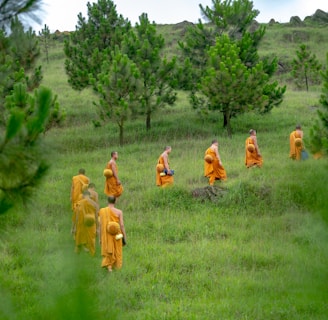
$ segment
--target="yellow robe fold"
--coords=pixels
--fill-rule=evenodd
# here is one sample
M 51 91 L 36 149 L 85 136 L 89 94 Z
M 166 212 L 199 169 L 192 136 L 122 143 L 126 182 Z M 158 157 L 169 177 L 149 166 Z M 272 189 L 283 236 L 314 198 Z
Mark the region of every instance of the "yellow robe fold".
M 109 207 L 101 208 L 99 212 L 100 229 L 101 243 L 101 249 L 102 261 L 101 266 L 106 267 L 111 266 L 112 268 L 121 269 L 123 262 L 123 258 L 122 239 L 116 240 L 114 235 L 109 234 L 106 229 L 108 222 L 113 221 L 119 223 L 119 219 Z
M 289 157 L 293 159 L 294 160 L 301 160 L 301 152 L 303 148 L 303 140 L 301 146 L 296 146 L 295 143 L 295 139 L 297 138 L 301 138 L 301 134 L 297 131 L 295 129 L 290 135 L 290 152 Z
M 113 176 L 111 177 L 106 177 L 104 192 L 107 196 L 111 196 L 118 197 L 122 194 L 124 189 L 123 188 L 122 184 L 118 185 L 117 186 L 117 181 L 115 177 Z M 106 166 L 106 169 L 112 169 L 108 163 Z M 117 175 L 118 173 L 118 169 L 116 166 L 117 170 Z
M 156 185 L 158 186 L 165 187 L 171 185 L 173 185 L 174 181 L 174 176 L 172 175 L 166 175 L 162 176 L 161 177 L 160 172 L 157 171 L 157 167 L 156 170 Z M 157 164 L 162 164 L 164 167 L 164 159 L 162 155 L 161 155 L 158 160 Z
M 89 199 L 84 199 L 78 201 L 75 208 L 73 217 L 75 226 L 75 242 L 76 252 L 80 251 L 82 247 L 84 247 L 89 250 L 89 251 L 92 256 L 95 255 L 95 250 L 96 228 L 96 223 L 89 227 L 85 226 L 84 221 L 85 214 L 89 214 L 94 216 L 96 222 L 96 208 L 97 206 L 95 202 Z
M 252 152 L 248 151 L 247 147 L 248 147 L 249 144 L 254 144 L 254 143 L 251 137 L 249 137 L 246 139 L 245 146 L 245 164 L 247 168 L 257 165 L 259 167 L 261 167 L 263 163 L 263 161 L 262 156 L 259 156 L 255 147 L 254 145 L 254 151 Z
M 225 170 L 223 166 L 221 165 L 220 164 L 215 152 L 212 148 L 209 147 L 205 152 L 205 156 L 209 155 L 213 158 L 213 162 L 212 163 L 204 162 L 204 176 L 209 178 L 209 184 L 212 185 L 214 184 L 215 180 L 225 180 L 227 179 L 227 175 Z
M 76 204 L 79 200 L 83 190 L 82 189 L 82 185 L 85 184 L 89 184 L 89 179 L 87 176 L 81 174 L 74 176 L 72 179 L 72 185 L 73 191 L 71 197 L 72 210 L 74 210 Z

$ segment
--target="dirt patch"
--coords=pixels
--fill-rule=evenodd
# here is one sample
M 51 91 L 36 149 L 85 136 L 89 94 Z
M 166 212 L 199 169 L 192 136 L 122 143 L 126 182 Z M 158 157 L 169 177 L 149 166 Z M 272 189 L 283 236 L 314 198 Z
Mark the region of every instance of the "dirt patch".
M 219 186 L 208 186 L 201 188 L 197 188 L 192 191 L 192 196 L 202 201 L 210 200 L 210 201 L 214 202 L 218 202 L 227 192 L 228 191 L 224 188 Z

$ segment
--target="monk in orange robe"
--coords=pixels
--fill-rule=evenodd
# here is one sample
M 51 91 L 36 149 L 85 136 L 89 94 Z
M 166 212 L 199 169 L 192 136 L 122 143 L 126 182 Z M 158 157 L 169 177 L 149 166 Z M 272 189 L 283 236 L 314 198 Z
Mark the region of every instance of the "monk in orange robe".
M 118 176 L 118 168 L 116 162 L 118 158 L 118 152 L 114 151 L 112 152 L 111 153 L 111 160 L 107 163 L 106 168 L 107 169 L 111 169 L 113 173 L 111 177 L 106 177 L 104 192 L 107 196 L 113 196 L 117 198 L 123 193 L 123 187 L 121 182 Z
M 127 238 L 124 225 L 123 216 L 123 212 L 115 207 L 116 198 L 112 196 L 108 196 L 108 206 L 100 209 L 99 213 L 100 235 L 100 240 L 101 252 L 102 258 L 101 267 L 106 268 L 110 272 L 114 269 L 118 269 L 122 268 L 123 260 L 123 246 L 126 242 Z M 113 225 L 116 225 L 116 228 L 113 228 Z M 111 224 L 111 228 L 109 228 L 109 224 Z
M 94 183 L 90 183 L 88 187 L 88 191 L 90 192 L 90 198 L 95 202 L 98 204 L 99 204 L 99 197 L 97 192 L 96 191 L 96 187 Z
M 247 168 L 253 167 L 254 166 L 261 167 L 263 163 L 262 155 L 261 154 L 258 146 L 256 134 L 256 130 L 252 129 L 249 132 L 250 136 L 246 139 L 245 146 L 245 164 Z
M 211 146 L 205 151 L 205 155 L 204 160 L 205 160 L 204 167 L 204 176 L 208 178 L 209 178 L 209 185 L 214 185 L 215 180 L 223 180 L 223 181 L 227 179 L 227 175 L 222 163 L 219 153 L 218 148 L 218 140 L 214 139 L 216 140 L 213 140 Z
M 303 139 L 303 132 L 301 128 L 301 125 L 297 125 L 295 129 L 290 135 L 290 150 L 289 157 L 294 160 L 301 160 L 301 153 L 304 148 Z
M 85 169 L 81 168 L 76 176 L 73 176 L 72 180 L 70 196 L 70 200 L 72 205 L 72 210 L 74 211 L 75 206 L 77 202 L 81 199 L 82 192 L 86 189 L 87 189 L 90 181 L 88 177 L 85 174 Z
M 99 207 L 97 203 L 90 199 L 90 191 L 84 190 L 81 201 L 78 201 L 75 207 L 75 212 L 73 224 L 72 228 L 75 242 L 75 252 L 79 253 L 83 249 L 89 252 L 91 256 L 95 256 L 96 223 Z
M 173 149 L 169 146 L 164 147 L 164 151 L 160 156 L 157 162 L 156 169 L 156 185 L 162 187 L 166 187 L 174 184 L 174 171 L 170 169 L 168 157 L 172 150 Z

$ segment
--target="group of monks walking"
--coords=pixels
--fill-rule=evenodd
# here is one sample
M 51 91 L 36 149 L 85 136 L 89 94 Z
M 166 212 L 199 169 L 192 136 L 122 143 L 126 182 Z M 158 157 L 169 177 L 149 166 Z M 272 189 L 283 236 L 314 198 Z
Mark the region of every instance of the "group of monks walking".
M 118 175 L 118 169 L 116 161 L 118 158 L 118 152 L 112 151 L 111 158 L 104 169 L 105 183 L 104 192 L 108 198 L 108 205 L 103 208 L 99 207 L 98 193 L 95 190 L 95 186 L 85 174 L 85 169 L 80 169 L 77 175 L 72 177 L 71 194 L 71 201 L 73 213 L 72 220 L 72 233 L 74 237 L 76 252 L 87 251 L 93 256 L 95 255 L 96 239 L 98 233 L 102 259 L 101 266 L 110 271 L 115 268 L 119 270 L 122 266 L 123 248 L 126 242 L 126 234 L 123 219 L 123 212 L 115 207 L 116 199 L 121 196 L 124 189 Z M 216 180 L 226 181 L 227 177 L 226 171 L 223 166 L 218 147 L 219 145 L 218 140 L 214 139 L 209 147 L 206 149 L 204 157 L 204 176 L 208 178 L 209 185 L 213 186 Z M 174 184 L 174 170 L 170 168 L 169 159 L 169 155 L 172 150 L 171 146 L 166 146 L 158 159 L 156 166 L 156 185 L 160 187 L 166 187 Z M 262 156 L 257 141 L 256 130 L 251 129 L 248 137 L 245 142 L 245 166 L 248 168 L 255 167 L 262 167 L 263 163 Z M 301 160 L 304 149 L 303 136 L 303 132 L 300 125 L 297 125 L 295 129 L 290 135 L 290 158 L 294 160 Z
M 115 207 L 116 199 L 123 193 L 123 188 L 118 178 L 118 173 L 116 163 L 118 156 L 117 152 L 112 152 L 112 157 L 106 166 L 107 171 L 104 191 L 108 198 L 108 205 L 103 208 L 99 207 L 98 193 L 95 190 L 95 186 L 86 175 L 84 169 L 80 169 L 77 175 L 72 177 L 71 192 L 71 203 L 73 212 L 71 233 L 72 232 L 75 244 L 75 252 L 79 253 L 84 250 L 94 257 L 96 250 L 96 239 L 98 234 L 102 258 L 101 267 L 105 268 L 110 272 L 114 269 L 121 269 L 123 261 L 123 247 L 126 243 L 127 238 L 124 225 L 123 216 L 123 212 Z
M 209 147 L 206 149 L 204 157 L 204 176 L 208 178 L 209 185 L 213 186 L 215 181 L 218 180 L 224 181 L 228 178 L 220 156 L 218 147 L 219 145 L 218 140 L 214 139 Z M 174 182 L 174 170 L 170 169 L 169 159 L 168 159 L 172 149 L 171 146 L 166 146 L 163 152 L 158 159 L 156 167 L 156 186 L 165 187 L 172 185 Z M 261 168 L 263 164 L 263 160 L 257 141 L 257 134 L 255 129 L 250 129 L 248 137 L 245 142 L 245 164 L 246 168 L 257 167 Z M 304 153 L 305 149 L 303 141 L 303 132 L 300 125 L 297 125 L 295 130 L 290 135 L 290 158 L 294 160 L 302 160 L 302 152 Z
M 218 180 L 224 181 L 227 180 L 227 176 L 226 171 L 222 163 L 218 148 L 219 145 L 218 140 L 214 139 L 211 145 L 205 152 L 204 161 L 204 176 L 208 178 L 209 185 L 213 186 L 215 181 Z M 262 155 L 261 155 L 257 141 L 256 130 L 252 129 L 249 131 L 250 136 L 246 139 L 245 146 L 245 164 L 247 168 L 254 167 L 254 166 L 261 167 L 263 163 Z

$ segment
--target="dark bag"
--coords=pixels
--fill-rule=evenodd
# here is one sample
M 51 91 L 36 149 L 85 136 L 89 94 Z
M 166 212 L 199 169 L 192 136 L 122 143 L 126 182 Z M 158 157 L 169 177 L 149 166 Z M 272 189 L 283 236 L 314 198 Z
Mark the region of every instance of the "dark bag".
M 310 157 L 309 156 L 306 150 L 302 150 L 301 153 L 301 158 L 302 160 L 306 160 Z

